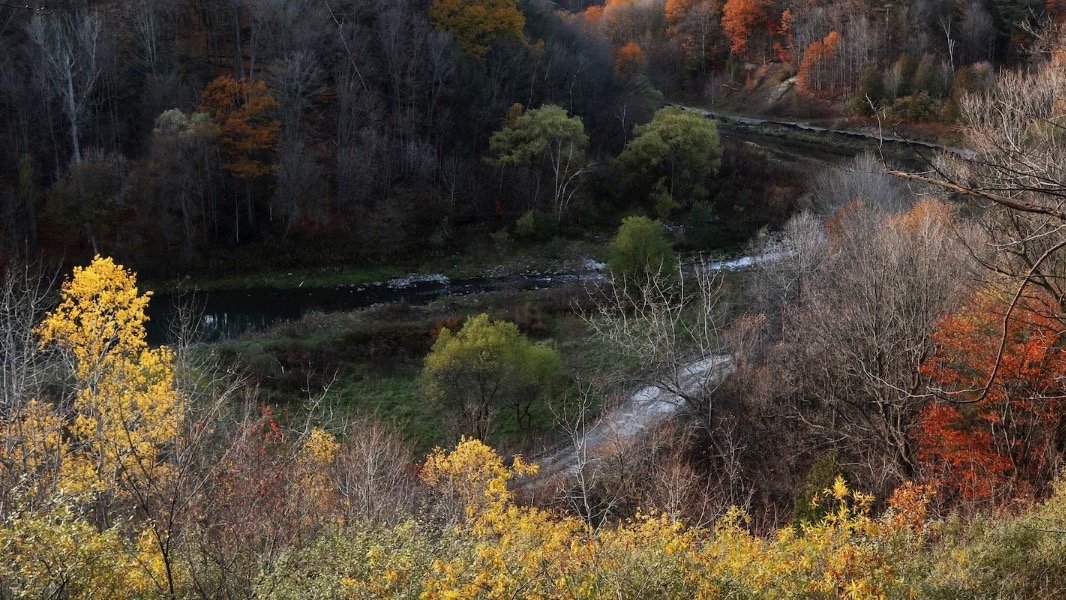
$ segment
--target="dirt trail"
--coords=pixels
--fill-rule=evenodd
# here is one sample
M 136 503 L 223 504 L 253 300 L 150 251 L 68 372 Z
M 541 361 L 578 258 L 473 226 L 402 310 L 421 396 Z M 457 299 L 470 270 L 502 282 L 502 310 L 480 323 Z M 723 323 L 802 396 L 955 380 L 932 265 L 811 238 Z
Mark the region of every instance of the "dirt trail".
M 878 144 L 883 142 L 927 150 L 947 152 L 965 158 L 972 158 L 974 152 L 967 149 L 944 145 L 924 140 L 909 139 L 886 133 L 882 134 L 866 131 L 857 130 L 835 129 L 803 122 L 779 120 L 763 117 L 730 114 L 701 108 L 677 104 L 676 106 L 685 110 L 696 112 L 706 117 L 719 120 L 726 124 L 747 129 L 765 127 L 778 130 L 810 133 L 847 138 Z
M 522 483 L 520 487 L 525 487 L 557 477 L 570 477 L 577 474 L 582 462 L 582 457 L 595 457 L 610 444 L 633 442 L 645 432 L 679 413 L 683 408 L 683 399 L 650 384 L 638 390 L 619 406 L 603 415 L 576 440 L 561 448 L 530 459 L 540 465 L 539 475 Z M 719 382 L 734 370 L 732 358 L 727 355 L 714 355 L 682 368 L 682 383 L 687 390 L 705 387 L 709 379 Z

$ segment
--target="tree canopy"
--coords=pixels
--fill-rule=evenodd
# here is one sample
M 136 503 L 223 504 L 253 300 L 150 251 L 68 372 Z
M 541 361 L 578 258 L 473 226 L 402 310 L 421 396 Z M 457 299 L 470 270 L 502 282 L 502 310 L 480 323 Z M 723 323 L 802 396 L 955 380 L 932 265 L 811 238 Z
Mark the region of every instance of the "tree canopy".
M 609 268 L 615 276 L 634 282 L 642 282 L 647 277 L 649 270 L 655 271 L 662 269 L 672 272 L 676 258 L 661 223 L 642 216 L 633 216 L 625 219 L 609 246 L 610 255 Z
M 456 333 L 446 328 L 442 330 L 425 360 L 422 376 L 425 388 L 431 400 L 457 410 L 462 421 L 459 425 L 466 432 L 483 438 L 493 432 L 501 407 L 510 407 L 517 423 L 528 421 L 532 403 L 545 388 L 550 387 L 562 370 L 561 359 L 553 347 L 535 343 L 524 336 L 513 323 L 493 320 L 486 313 L 470 318 Z
M 491 136 L 490 145 L 496 163 L 500 165 L 527 165 L 548 170 L 553 176 L 553 212 L 560 220 L 576 191 L 580 178 L 585 172 L 586 160 L 585 155 L 588 139 L 582 120 L 576 116 L 570 116 L 565 109 L 554 105 L 545 105 L 539 108 L 527 111 L 516 118 L 512 124 L 507 124 Z
M 484 57 L 495 40 L 502 37 L 508 37 L 518 40 L 524 39 L 525 16 L 518 8 L 516 0 L 433 0 L 429 10 L 430 17 L 439 28 L 454 36 L 458 45 L 466 54 L 479 58 Z
M 671 206 L 691 206 L 694 202 L 706 199 L 709 194 L 709 179 L 717 174 L 721 164 L 722 148 L 715 123 L 701 114 L 676 107 L 667 107 L 657 111 L 650 123 L 635 128 L 635 135 L 618 158 L 638 185 L 646 189 L 650 186 L 654 193 L 665 196 L 655 202 L 660 213 L 668 213 Z

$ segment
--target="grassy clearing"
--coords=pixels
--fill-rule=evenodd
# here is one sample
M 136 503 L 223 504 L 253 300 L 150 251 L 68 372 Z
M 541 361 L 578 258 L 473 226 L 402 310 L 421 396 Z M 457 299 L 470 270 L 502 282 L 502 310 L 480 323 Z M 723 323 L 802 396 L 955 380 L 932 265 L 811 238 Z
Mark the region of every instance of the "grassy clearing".
M 582 288 L 558 288 L 533 292 L 502 292 L 445 299 L 426 306 L 387 305 L 346 313 L 318 314 L 213 346 L 224 363 L 236 366 L 258 386 L 260 397 L 284 417 L 295 419 L 302 415 L 308 399 L 326 391 L 326 403 L 336 417 L 371 416 L 395 424 L 420 452 L 456 441 L 447 416 L 425 398 L 419 379 L 423 361 L 441 327 L 456 327 L 467 317 L 482 312 L 513 322 L 529 337 L 557 345 L 572 376 L 592 373 L 604 367 L 596 344 L 590 344 L 583 322 L 573 313 L 573 302 L 586 294 Z M 574 400 L 578 390 L 573 378 L 551 398 L 534 404 L 530 426 L 519 428 L 513 414 L 503 407 L 498 417 L 496 439 L 490 441 L 501 447 L 520 448 L 552 429 L 556 421 L 550 405 Z

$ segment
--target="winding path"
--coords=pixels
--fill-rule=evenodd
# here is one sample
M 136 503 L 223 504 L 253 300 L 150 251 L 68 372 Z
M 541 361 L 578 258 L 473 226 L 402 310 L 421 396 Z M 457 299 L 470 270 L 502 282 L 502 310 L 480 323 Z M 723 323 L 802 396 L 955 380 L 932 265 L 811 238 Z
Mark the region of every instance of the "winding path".
M 629 444 L 654 427 L 675 416 L 684 408 L 684 401 L 678 396 L 653 385 L 648 385 L 639 389 L 620 405 L 604 414 L 566 446 L 529 458 L 541 466 L 537 475 L 522 482 L 519 487 L 528 487 L 550 480 L 577 475 L 583 464 L 594 461 L 612 444 Z M 722 354 L 711 356 L 690 364 L 682 369 L 682 386 L 692 390 L 706 388 L 708 383 L 719 383 L 734 371 L 734 365 L 731 356 Z

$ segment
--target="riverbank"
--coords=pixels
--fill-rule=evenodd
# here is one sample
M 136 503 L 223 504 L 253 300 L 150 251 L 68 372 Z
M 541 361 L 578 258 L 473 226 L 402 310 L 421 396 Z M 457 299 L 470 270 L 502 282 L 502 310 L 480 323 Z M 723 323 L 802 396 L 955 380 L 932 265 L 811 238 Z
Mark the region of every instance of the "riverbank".
M 581 240 L 557 238 L 546 242 L 517 244 L 513 242 L 475 244 L 467 252 L 445 256 L 428 256 L 390 262 L 283 269 L 254 270 L 217 276 L 191 275 L 176 279 L 148 280 L 143 286 L 159 294 L 174 294 L 192 292 L 214 292 L 227 290 L 325 288 L 365 285 L 413 276 L 421 277 L 438 276 L 453 280 L 481 277 L 502 277 L 532 273 L 547 273 L 587 269 L 590 262 L 602 262 L 606 258 L 603 240 Z

